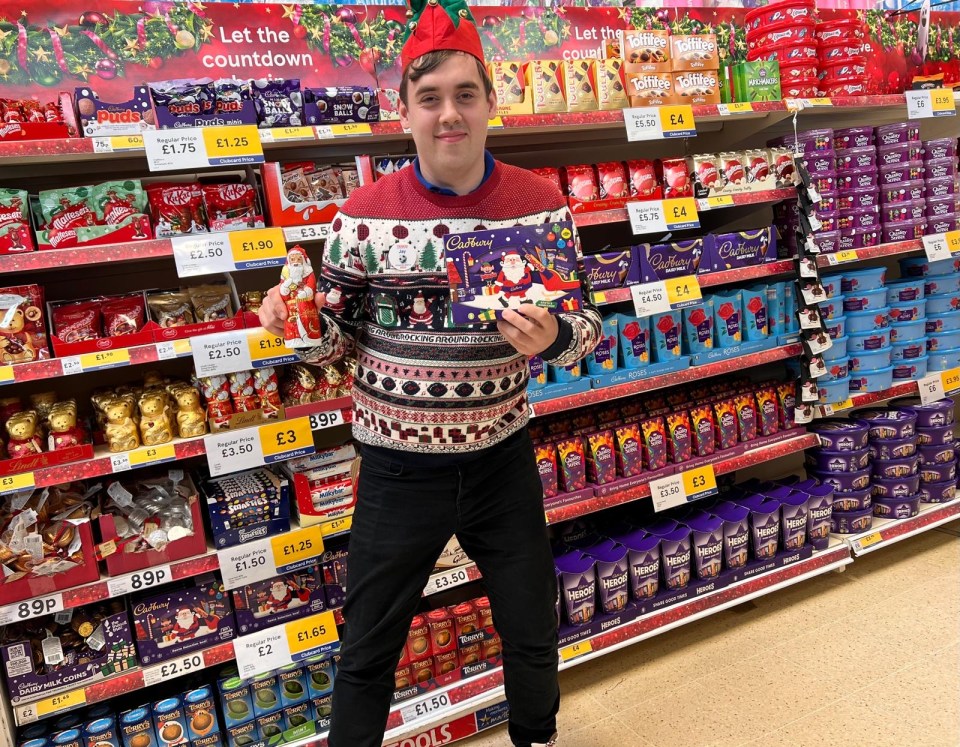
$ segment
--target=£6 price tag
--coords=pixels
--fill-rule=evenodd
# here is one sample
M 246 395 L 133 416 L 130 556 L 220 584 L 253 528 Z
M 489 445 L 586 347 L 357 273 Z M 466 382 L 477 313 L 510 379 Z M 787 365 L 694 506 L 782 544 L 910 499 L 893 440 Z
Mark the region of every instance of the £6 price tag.
M 937 372 L 923 377 L 917 383 L 919 396 L 922 404 L 924 405 L 944 399 L 946 397 L 941 372 Z

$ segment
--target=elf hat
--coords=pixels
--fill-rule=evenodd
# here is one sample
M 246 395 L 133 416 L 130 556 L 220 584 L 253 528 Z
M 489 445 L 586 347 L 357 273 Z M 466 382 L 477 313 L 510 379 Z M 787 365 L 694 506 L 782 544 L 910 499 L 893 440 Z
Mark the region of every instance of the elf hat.
M 401 53 L 402 66 L 405 70 L 410 63 L 427 53 L 442 50 L 452 50 L 465 52 L 484 62 L 484 53 L 474 19 L 468 8 L 466 0 L 410 0 L 411 6 L 407 13 L 409 20 L 406 26 L 406 35 Z

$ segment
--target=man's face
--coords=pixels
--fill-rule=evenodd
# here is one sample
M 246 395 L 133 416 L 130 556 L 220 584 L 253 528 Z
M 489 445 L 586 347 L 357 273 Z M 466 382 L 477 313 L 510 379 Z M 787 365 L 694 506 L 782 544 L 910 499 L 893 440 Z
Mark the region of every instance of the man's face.
M 398 108 L 403 127 L 411 130 L 422 166 L 433 179 L 446 183 L 453 183 L 483 158 L 488 120 L 496 113 L 495 93 L 486 96 L 475 58 L 467 54 L 454 54 L 448 58 L 435 70 L 409 85 L 406 105 L 401 101 Z

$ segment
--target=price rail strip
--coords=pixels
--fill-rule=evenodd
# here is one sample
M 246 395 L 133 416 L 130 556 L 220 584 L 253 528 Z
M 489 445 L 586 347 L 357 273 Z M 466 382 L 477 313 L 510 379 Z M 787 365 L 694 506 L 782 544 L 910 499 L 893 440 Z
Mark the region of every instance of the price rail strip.
M 850 262 L 884 258 L 918 252 L 924 249 L 923 241 L 918 240 L 909 240 L 900 242 L 894 242 L 852 250 L 848 250 L 851 255 L 851 259 L 838 264 L 846 264 Z M 831 254 L 820 254 L 817 258 L 817 267 L 824 268 L 836 266 L 837 263 L 830 260 Z
M 846 412 L 852 409 L 869 405 L 904 396 L 917 395 L 918 389 L 917 381 L 911 380 L 895 385 L 889 389 L 882 391 L 851 395 L 848 399 L 841 403 L 834 405 L 819 405 L 815 408 L 818 418 L 829 417 L 838 413 Z
M 903 519 L 894 519 L 875 517 L 871 529 L 857 535 L 832 535 L 849 545 L 855 557 L 861 556 L 942 525 L 960 517 L 960 497 L 949 502 L 936 504 L 922 503 L 919 512 L 916 516 Z

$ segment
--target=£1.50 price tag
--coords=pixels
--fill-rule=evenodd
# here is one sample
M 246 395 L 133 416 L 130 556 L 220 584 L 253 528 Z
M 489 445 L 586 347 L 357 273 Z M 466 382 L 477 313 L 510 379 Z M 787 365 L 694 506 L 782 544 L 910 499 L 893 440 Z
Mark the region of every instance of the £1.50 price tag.
M 276 576 L 278 572 L 271 558 L 270 537 L 222 549 L 217 551 L 218 561 L 225 589 L 229 590 L 237 588 Z
M 283 265 L 286 257 L 286 248 L 283 230 L 277 227 L 229 232 L 229 241 L 231 250 L 233 266 L 238 270 L 253 269 Z
M 440 692 L 435 694 L 429 695 L 423 699 L 401 708 L 401 715 L 404 724 L 410 724 L 431 714 L 431 713 L 451 707 L 450 695 L 446 692 Z
M 258 430 L 264 463 L 271 463 L 308 455 L 316 452 L 309 417 L 301 417 L 260 426 Z
M 331 652 L 339 646 L 339 638 L 333 613 L 329 611 L 287 623 L 286 630 L 288 647 L 294 661 L 300 661 L 307 658 Z

